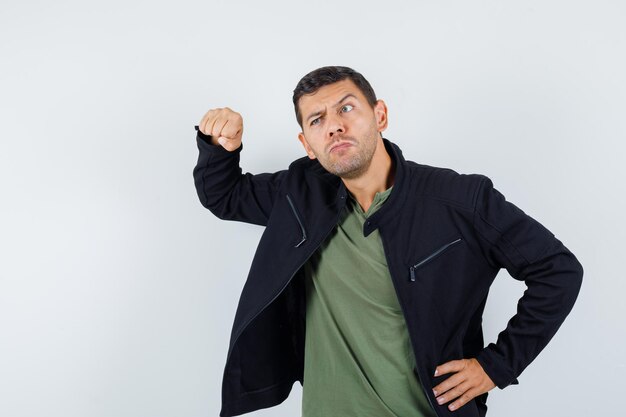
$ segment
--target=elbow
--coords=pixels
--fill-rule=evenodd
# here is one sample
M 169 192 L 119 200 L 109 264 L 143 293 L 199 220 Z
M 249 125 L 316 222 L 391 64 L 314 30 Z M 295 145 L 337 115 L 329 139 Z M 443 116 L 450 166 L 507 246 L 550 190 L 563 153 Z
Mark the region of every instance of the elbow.
M 582 265 L 578 259 L 574 257 L 574 261 L 575 279 L 577 289 L 576 292 L 576 296 L 577 296 L 582 286 L 583 277 L 584 273 L 584 269 Z
M 567 299 L 566 303 L 571 311 L 580 293 L 581 288 L 583 279 L 584 271 L 583 267 L 579 260 L 574 255 L 570 253 L 569 257 L 569 264 L 567 278 L 567 289 L 565 298 Z
M 563 276 L 566 282 L 563 282 L 567 288 L 568 288 L 572 305 L 578 296 L 582 285 L 584 269 L 581 263 L 574 253 L 571 252 L 562 242 L 557 239 L 559 248 L 557 252 L 559 256 L 560 261 L 557 261 L 557 265 L 560 264 L 560 268 L 565 273 Z
M 576 258 L 576 263 L 578 275 L 578 277 L 579 287 L 582 283 L 582 281 L 584 273 L 584 269 L 581 263 Z
M 225 219 L 227 210 L 227 204 L 225 203 L 228 197 L 221 195 L 216 195 L 215 193 L 207 192 L 208 187 L 206 187 L 202 179 L 197 177 L 196 180 L 196 192 L 199 200 L 202 206 L 207 209 L 213 214 L 217 217 L 223 220 Z
M 224 220 L 226 216 L 225 213 L 226 212 L 224 204 L 220 204 L 220 199 L 223 203 L 223 199 L 215 198 L 210 198 L 205 191 L 204 188 L 200 188 L 196 188 L 198 198 L 202 206 L 210 211 L 214 215 L 220 219 Z
M 549 285 L 543 289 L 545 295 L 552 293 L 555 297 L 556 305 L 558 305 L 569 313 L 577 300 L 581 290 L 584 272 L 583 265 L 574 254 L 557 239 L 557 244 L 551 253 L 545 260 L 542 266 L 540 262 L 537 271 L 542 271 L 539 275 L 547 279 L 546 284 Z
M 229 211 L 225 204 L 221 204 L 217 201 L 212 201 L 201 196 L 200 197 L 200 201 L 203 207 L 207 209 L 215 216 L 221 220 L 230 220 L 232 216 L 229 215 Z

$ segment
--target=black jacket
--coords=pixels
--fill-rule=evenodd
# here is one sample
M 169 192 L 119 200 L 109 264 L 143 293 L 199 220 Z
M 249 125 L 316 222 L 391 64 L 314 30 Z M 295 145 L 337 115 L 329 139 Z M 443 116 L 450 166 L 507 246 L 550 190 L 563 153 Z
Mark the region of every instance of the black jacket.
M 584 270 L 575 256 L 551 232 L 504 197 L 486 176 L 478 174 L 460 174 L 450 169 L 424 165 L 405 160 L 397 145 L 384 138 L 385 147 L 392 159 L 395 172 L 394 188 L 383 206 L 366 220 L 363 230 L 365 237 L 375 229 L 379 230 L 395 290 L 404 315 L 417 365 L 413 371 L 422 383 L 427 397 L 439 416 L 485 416 L 487 392 L 453 412 L 436 402 L 431 389 L 451 374 L 433 377 L 435 366 L 451 360 L 475 357 L 499 389 L 518 382 L 517 378 L 548 343 L 571 310 L 580 290 Z M 254 175 L 242 172 L 239 163 L 242 145 L 234 153 L 208 143 L 209 137 L 198 132 L 199 159 L 193 173 L 198 196 L 202 204 L 220 219 L 241 221 L 265 226 L 240 298 L 234 321 L 223 378 L 221 416 L 233 416 L 276 405 L 286 400 L 295 381 L 303 382 L 303 364 L 305 325 L 305 303 L 302 266 L 335 227 L 340 212 L 346 203 L 347 191 L 340 178 L 327 172 L 317 161 L 304 157 L 292 162 L 287 170 Z M 518 303 L 517 311 L 495 342 L 484 347 L 481 321 L 490 285 L 502 267 L 513 277 L 526 283 L 527 289 Z

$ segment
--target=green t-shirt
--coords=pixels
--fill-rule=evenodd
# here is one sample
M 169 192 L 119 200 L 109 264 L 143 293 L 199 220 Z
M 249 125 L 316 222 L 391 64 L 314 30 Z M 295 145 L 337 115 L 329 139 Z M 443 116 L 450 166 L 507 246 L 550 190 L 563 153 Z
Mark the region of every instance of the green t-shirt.
M 436 417 L 413 370 L 415 362 L 404 317 L 391 280 L 379 232 L 375 229 L 368 237 L 363 237 L 363 225 L 366 219 L 382 205 L 392 191 L 392 187 L 376 194 L 372 204 L 366 214 L 351 194 L 336 228 L 305 265 L 306 297 L 306 329 L 302 413 L 302 417 L 344 417 L 348 416 L 371 417 Z

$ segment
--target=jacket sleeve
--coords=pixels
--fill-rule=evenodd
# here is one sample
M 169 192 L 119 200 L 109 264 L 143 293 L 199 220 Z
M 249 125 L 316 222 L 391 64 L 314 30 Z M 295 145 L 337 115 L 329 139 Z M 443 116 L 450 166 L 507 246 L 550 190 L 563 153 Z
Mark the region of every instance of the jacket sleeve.
M 280 184 L 287 171 L 283 170 L 273 173 L 263 173 L 254 175 L 249 173 L 243 173 L 239 164 L 243 143 L 234 151 L 230 152 L 220 146 L 214 145 L 210 142 L 211 137 L 198 131 L 196 139 L 199 152 L 198 160 L 193 172 L 196 190 L 201 203 L 220 219 L 239 221 L 266 226 Z
M 582 283 L 583 267 L 574 255 L 549 230 L 506 199 L 494 186 L 489 178 L 482 175 L 483 179 L 478 188 L 473 220 L 483 254 L 492 266 L 506 269 L 513 278 L 525 282 L 527 288 L 518 302 L 516 314 L 508 321 L 506 329 L 499 333 L 496 343 L 490 343 L 475 357 L 500 390 L 511 384 L 518 384 L 517 377 L 536 357 L 552 338 L 573 307 Z

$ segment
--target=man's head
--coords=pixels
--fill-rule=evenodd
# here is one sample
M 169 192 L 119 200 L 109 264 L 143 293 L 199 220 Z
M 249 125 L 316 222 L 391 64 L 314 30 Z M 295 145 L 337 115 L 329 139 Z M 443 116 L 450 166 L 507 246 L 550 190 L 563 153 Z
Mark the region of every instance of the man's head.
M 301 79 L 294 91 L 293 100 L 297 119 L 302 129 L 298 136 L 310 159 L 318 159 L 321 165 L 328 171 L 343 178 L 356 178 L 366 171 L 376 151 L 385 152 L 380 132 L 387 128 L 387 109 L 383 100 L 378 100 L 369 82 L 359 73 L 349 68 L 332 66 L 320 68 L 311 72 Z
M 351 80 L 360 91 L 372 108 L 375 106 L 377 100 L 375 92 L 368 81 L 358 72 L 348 67 L 340 66 L 327 66 L 316 69 L 304 76 L 298 83 L 293 92 L 293 100 L 297 121 L 302 129 L 303 126 L 302 114 L 298 102 L 302 96 L 309 94 L 313 94 L 318 91 L 321 87 L 347 79 Z

